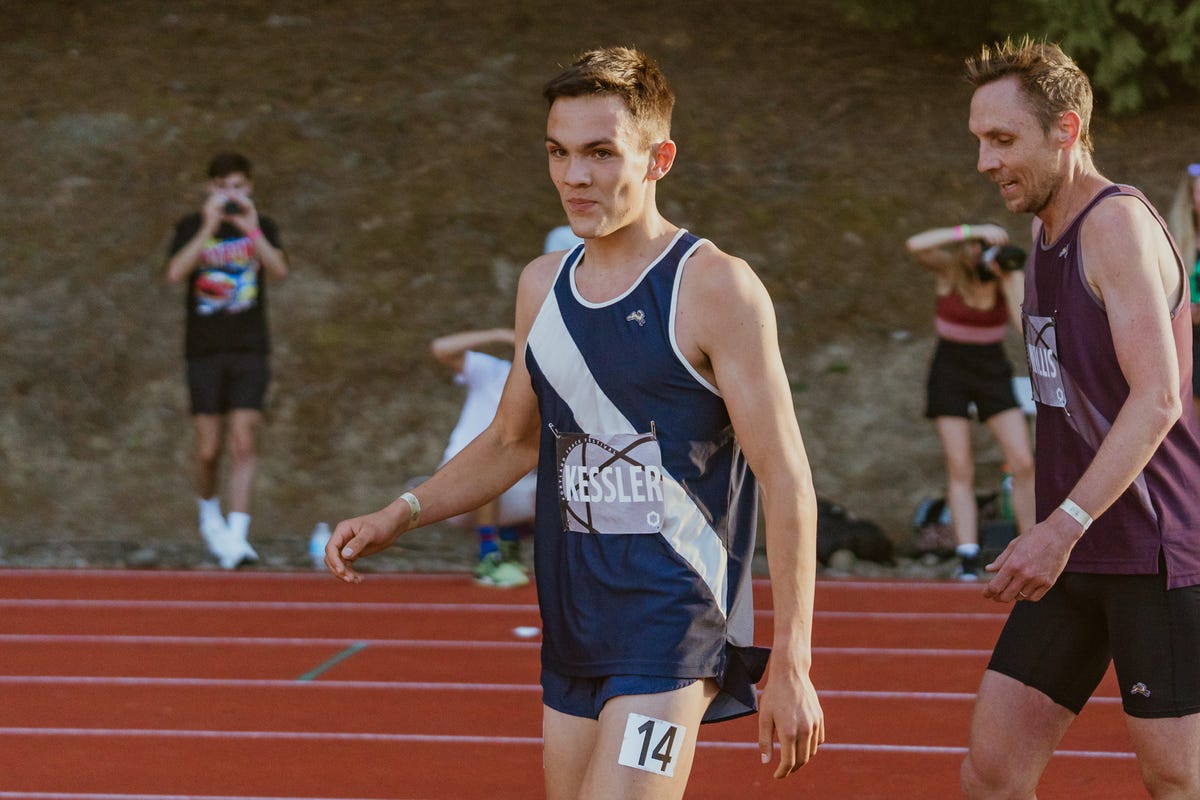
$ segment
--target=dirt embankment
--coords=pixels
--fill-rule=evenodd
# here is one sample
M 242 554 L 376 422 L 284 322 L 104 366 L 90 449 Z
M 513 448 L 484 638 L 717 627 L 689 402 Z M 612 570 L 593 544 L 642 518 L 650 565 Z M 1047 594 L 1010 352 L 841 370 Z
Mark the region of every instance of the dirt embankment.
M 878 522 L 903 546 L 916 502 L 939 491 L 942 470 L 936 436 L 921 416 L 923 373 L 932 344 L 930 283 L 901 253 L 905 236 L 932 225 L 993 220 L 1027 241 L 1027 221 L 1007 215 L 990 186 L 973 173 L 973 143 L 965 129 L 968 89 L 958 78 L 958 55 L 910 49 L 900 38 L 850 31 L 820 4 L 717 4 L 671 18 L 644 4 L 618 0 L 601 15 L 543 1 L 488 8 L 463 0 L 263 3 L 129 0 L 113 7 L 83 2 L 17 3 L 0 23 L 0 239 L 4 244 L 0 334 L 0 563 L 200 563 L 187 471 L 189 438 L 181 359 L 182 299 L 160 279 L 171 223 L 197 205 L 204 163 L 218 149 L 239 148 L 256 161 L 259 204 L 281 224 L 295 274 L 271 293 L 275 370 L 252 535 L 272 565 L 304 563 L 304 538 L 318 520 L 332 521 L 388 501 L 406 479 L 434 468 L 461 398 L 426 353 L 428 339 L 455 328 L 508 324 L 517 274 L 561 215 L 544 170 L 540 84 L 576 51 L 599 44 L 632 43 L 657 55 L 676 85 L 679 162 L 659 193 L 665 213 L 753 264 L 775 297 L 787 367 L 819 492 Z M 1181 104 L 1129 120 L 1096 123 L 1100 167 L 1112 178 L 1138 184 L 1163 206 L 1194 137 L 1190 109 Z M 409 537 L 395 556 L 398 568 L 469 558 L 469 538 L 437 529 Z M 980 436 L 979 479 L 985 486 L 998 480 L 998 453 Z

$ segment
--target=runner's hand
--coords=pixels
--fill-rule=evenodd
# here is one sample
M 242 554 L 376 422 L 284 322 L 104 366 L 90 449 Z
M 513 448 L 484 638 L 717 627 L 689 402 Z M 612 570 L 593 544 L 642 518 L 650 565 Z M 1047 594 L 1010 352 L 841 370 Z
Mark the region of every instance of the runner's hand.
M 352 565 L 358 558 L 371 555 L 390 546 L 403 531 L 405 519 L 400 517 L 388 507 L 370 514 L 342 521 L 335 528 L 325 549 L 325 563 L 334 576 L 351 583 L 359 583 L 363 576 L 354 570 Z
M 1056 581 L 1064 569 L 1072 549 L 1081 534 L 1078 524 L 1068 518 L 1065 522 L 1059 519 L 1064 514 L 1054 514 L 1025 533 L 1014 538 L 996 560 L 985 567 L 986 571 L 995 573 L 985 587 L 984 596 L 999 602 L 1009 603 L 1018 600 L 1039 601 Z
M 781 779 L 802 767 L 816 754 L 818 747 L 825 739 L 824 717 L 816 692 L 805 670 L 776 663 L 772 656 L 772 666 L 760 699 L 759 724 L 759 747 L 763 763 L 769 763 L 775 739 L 780 745 L 780 762 L 774 774 L 775 779 Z

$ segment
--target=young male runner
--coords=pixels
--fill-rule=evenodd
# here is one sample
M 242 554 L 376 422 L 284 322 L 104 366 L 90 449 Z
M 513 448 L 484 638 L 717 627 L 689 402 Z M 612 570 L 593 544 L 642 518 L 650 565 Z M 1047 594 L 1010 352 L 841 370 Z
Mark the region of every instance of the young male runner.
M 326 550 L 326 562 L 337 577 L 357 582 L 353 561 L 377 551 L 420 523 L 446 519 L 496 496 L 536 465 L 539 471 L 534 564 L 544 628 L 542 659 L 546 790 L 549 800 L 681 798 L 690 771 L 699 723 L 753 712 L 766 653 L 752 645 L 751 563 L 759 491 L 764 501 L 774 607 L 770 676 L 760 700 L 759 745 L 764 764 L 776 739 L 782 752 L 774 776 L 782 778 L 808 761 L 824 738 L 823 715 L 809 676 L 815 561 L 815 494 L 782 363 L 771 300 L 749 266 L 664 219 L 656 207 L 656 186 L 673 165 L 677 147 L 669 137 L 673 94 L 655 63 L 634 49 L 611 48 L 587 53 L 544 87 L 549 109 L 545 141 L 550 173 L 572 227 L 586 244 L 535 259 L 523 271 L 517 297 L 515 362 L 493 424 L 431 478 L 378 512 L 339 523 Z
M 1200 435 L 1191 408 L 1191 336 L 1186 273 L 1160 216 L 1138 190 L 1106 180 L 1093 165 L 1089 127 L 1093 97 L 1087 77 L 1057 46 L 1026 41 L 987 47 L 967 64 L 967 77 L 975 87 L 968 126 L 979 141 L 978 169 L 996 183 L 1010 212 L 1032 212 L 1034 252 L 1027 276 L 1022 316 L 1037 410 L 1035 475 L 1038 524 L 1012 542 L 992 565 L 986 595 L 1003 603 L 1017 600 L 980 686 L 962 778 L 967 798 L 1033 798 L 1038 780 L 1063 734 L 1114 661 L 1129 731 L 1145 785 L 1154 798 L 1200 798 L 1200 506 Z

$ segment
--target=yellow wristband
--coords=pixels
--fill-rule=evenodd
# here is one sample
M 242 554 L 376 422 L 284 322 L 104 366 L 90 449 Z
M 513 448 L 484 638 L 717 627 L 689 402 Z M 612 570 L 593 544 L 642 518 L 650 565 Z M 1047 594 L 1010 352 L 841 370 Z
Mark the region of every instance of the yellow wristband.
M 1071 499 L 1067 498 L 1062 502 L 1058 508 L 1066 513 L 1078 522 L 1082 527 L 1085 532 L 1090 527 L 1093 522 L 1093 518 L 1083 509 Z
M 421 507 L 419 502 L 415 495 L 410 492 L 405 492 L 398 498 L 405 501 L 410 506 L 410 516 L 408 528 L 411 529 L 417 527 L 420 521 Z

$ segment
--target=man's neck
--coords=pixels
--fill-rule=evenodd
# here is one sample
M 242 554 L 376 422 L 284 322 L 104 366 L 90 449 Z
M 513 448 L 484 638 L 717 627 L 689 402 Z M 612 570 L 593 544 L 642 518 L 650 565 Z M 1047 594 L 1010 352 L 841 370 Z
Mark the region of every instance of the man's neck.
M 654 213 L 605 236 L 588 241 L 585 250 L 585 261 L 590 269 L 607 272 L 632 269 L 638 273 L 662 252 L 680 228 Z
M 1054 242 L 1100 191 L 1112 183 L 1098 172 L 1088 157 L 1087 159 L 1073 166 L 1055 190 L 1049 203 L 1037 215 L 1043 224 L 1043 236 L 1044 244 Z
M 658 217 L 658 224 L 648 227 L 628 226 L 603 237 L 587 240 L 583 258 L 574 274 L 575 286 L 585 299 L 598 303 L 606 302 L 628 290 L 646 268 L 666 250 L 679 228 Z

